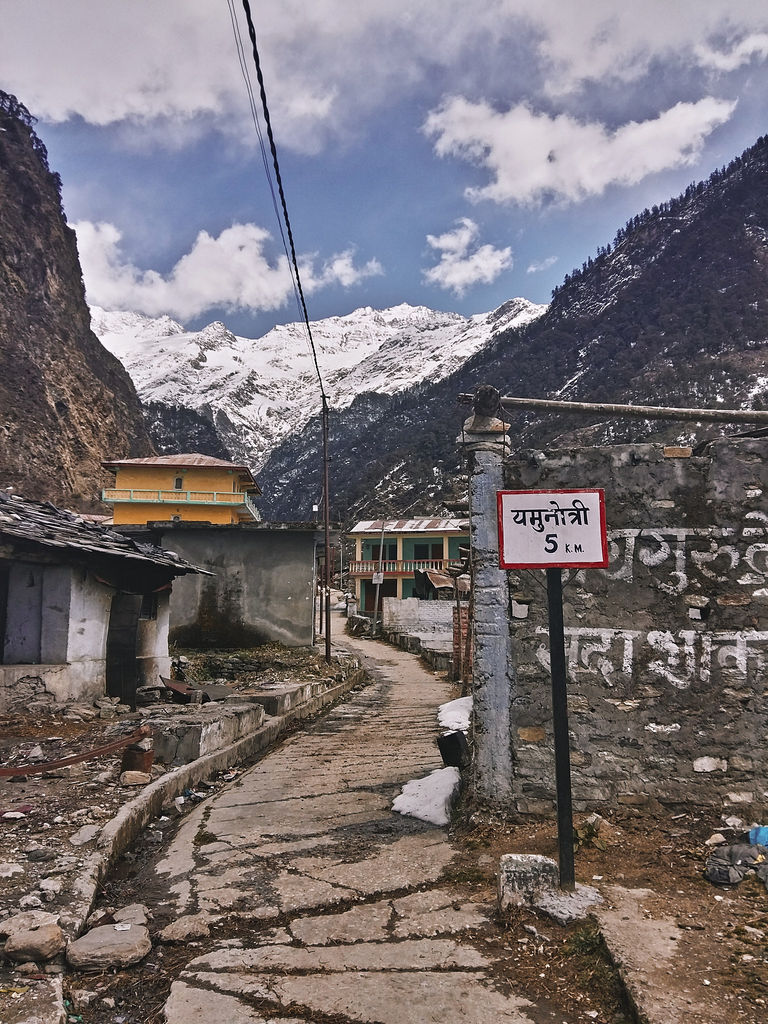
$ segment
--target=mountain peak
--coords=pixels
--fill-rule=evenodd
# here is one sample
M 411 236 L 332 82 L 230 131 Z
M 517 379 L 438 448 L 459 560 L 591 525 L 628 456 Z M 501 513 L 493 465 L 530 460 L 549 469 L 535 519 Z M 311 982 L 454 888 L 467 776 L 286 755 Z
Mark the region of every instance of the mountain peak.
M 108 349 L 120 359 L 133 378 L 143 402 L 152 404 L 153 430 L 163 434 L 162 404 L 190 409 L 211 420 L 232 456 L 258 468 L 287 434 L 299 432 L 320 406 L 314 365 L 301 322 L 278 325 L 259 339 L 238 338 L 219 320 L 196 332 L 187 332 L 165 316 L 154 320 L 140 314 L 93 309 L 93 326 Z M 346 315 L 327 318 L 311 325 L 331 406 L 336 409 L 348 408 L 360 393 L 395 394 L 427 380 L 437 381 L 454 371 L 515 321 L 526 322 L 547 308 L 516 298 L 499 310 L 470 318 L 403 303 L 381 311 L 363 306 Z

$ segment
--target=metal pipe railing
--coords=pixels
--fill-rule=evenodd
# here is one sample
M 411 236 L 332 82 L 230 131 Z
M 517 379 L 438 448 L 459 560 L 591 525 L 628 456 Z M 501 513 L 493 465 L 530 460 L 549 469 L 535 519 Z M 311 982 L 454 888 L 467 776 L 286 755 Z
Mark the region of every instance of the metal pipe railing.
M 691 421 L 737 422 L 768 424 L 768 410 L 701 409 L 628 405 L 612 403 L 594 403 L 500 396 L 499 405 L 506 410 L 533 409 L 590 415 L 629 417 L 648 419 L 667 419 Z M 470 404 L 474 401 L 475 395 L 463 393 L 458 396 L 459 403 Z

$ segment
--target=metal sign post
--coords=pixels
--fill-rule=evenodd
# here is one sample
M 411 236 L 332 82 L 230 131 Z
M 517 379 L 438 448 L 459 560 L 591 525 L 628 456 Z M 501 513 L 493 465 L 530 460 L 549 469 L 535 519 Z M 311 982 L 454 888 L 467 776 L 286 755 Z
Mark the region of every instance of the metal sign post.
M 500 563 L 502 569 L 546 569 L 547 585 L 557 808 L 560 888 L 567 891 L 575 890 L 574 847 L 567 698 L 567 689 L 561 568 L 607 567 L 608 559 L 604 496 L 602 489 L 587 490 L 497 491 Z
M 548 568 L 546 572 L 547 578 L 550 654 L 556 787 L 560 888 L 572 892 L 575 888 L 574 845 L 568 719 L 561 568 Z

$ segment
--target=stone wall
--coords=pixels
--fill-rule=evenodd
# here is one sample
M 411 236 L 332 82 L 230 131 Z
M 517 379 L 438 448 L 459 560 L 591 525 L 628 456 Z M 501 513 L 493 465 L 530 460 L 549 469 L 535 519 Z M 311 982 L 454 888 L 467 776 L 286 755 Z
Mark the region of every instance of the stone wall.
M 452 628 L 454 602 L 411 598 L 402 599 L 386 597 L 382 599 L 382 625 L 384 629 L 394 632 L 419 632 L 440 631 L 449 633 Z
M 648 807 L 712 804 L 748 819 L 763 819 L 768 808 L 768 785 L 764 782 L 768 732 L 768 438 L 713 441 L 701 455 L 650 445 L 521 453 L 506 463 L 504 486 L 513 489 L 601 487 L 605 489 L 610 561 L 609 568 L 564 572 L 564 610 L 574 806 L 576 810 L 621 804 Z M 548 668 L 547 613 L 543 571 L 509 572 L 506 598 L 513 653 L 507 671 L 510 696 L 513 804 L 523 813 L 551 813 L 554 790 L 551 696 Z

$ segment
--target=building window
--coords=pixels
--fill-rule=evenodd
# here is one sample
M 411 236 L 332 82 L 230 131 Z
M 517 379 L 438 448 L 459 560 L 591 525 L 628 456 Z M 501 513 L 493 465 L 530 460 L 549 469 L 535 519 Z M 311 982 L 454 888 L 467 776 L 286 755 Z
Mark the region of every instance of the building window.
M 413 557 L 417 560 L 441 560 L 443 557 L 443 547 L 442 542 L 421 542 L 419 543 L 414 543 L 414 552 Z
M 372 560 L 380 560 L 381 557 L 385 560 L 397 560 L 397 541 L 387 542 L 385 541 L 383 545 L 383 553 L 381 553 L 381 544 L 372 544 Z
M 176 477 L 174 483 L 174 488 L 179 490 L 183 489 L 183 477 Z
M 150 592 L 143 595 L 139 615 L 139 619 L 144 620 L 157 620 L 158 600 L 157 593 Z

